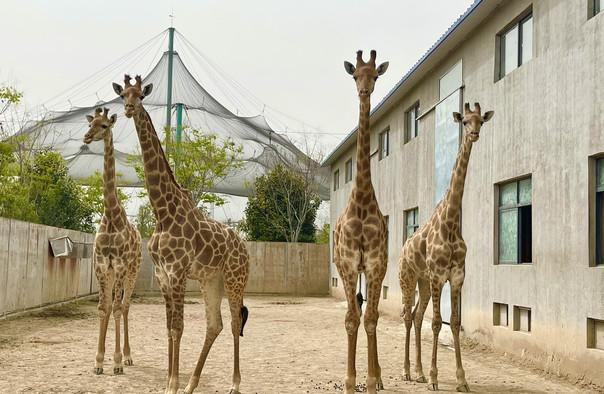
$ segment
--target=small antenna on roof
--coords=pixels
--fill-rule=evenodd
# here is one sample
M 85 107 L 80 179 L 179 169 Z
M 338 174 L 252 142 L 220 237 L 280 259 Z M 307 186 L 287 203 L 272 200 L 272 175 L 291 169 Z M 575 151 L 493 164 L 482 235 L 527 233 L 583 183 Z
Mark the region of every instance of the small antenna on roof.
M 172 9 L 171 14 L 169 14 L 169 16 L 171 20 L 171 26 L 169 27 L 173 27 L 173 20 L 175 17 L 173 10 L 173 6 Z

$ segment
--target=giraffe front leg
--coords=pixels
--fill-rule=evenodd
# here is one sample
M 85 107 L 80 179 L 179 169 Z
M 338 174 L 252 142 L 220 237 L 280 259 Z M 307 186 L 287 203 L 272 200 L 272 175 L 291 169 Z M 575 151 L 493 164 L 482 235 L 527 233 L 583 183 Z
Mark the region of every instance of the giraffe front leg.
M 356 382 L 356 348 L 357 344 L 358 328 L 360 324 L 360 311 L 358 302 L 355 294 L 356 286 L 356 275 L 352 274 L 354 279 L 351 283 L 344 282 L 348 306 L 347 313 L 345 319 L 345 326 L 347 334 L 348 345 L 347 352 L 347 373 L 345 381 L 345 394 L 352 394 L 355 392 Z
M 465 372 L 462 365 L 459 336 L 460 328 L 459 301 L 460 303 L 461 284 L 463 284 L 463 277 L 459 286 L 451 284 L 451 320 L 450 325 L 454 340 L 454 344 L 456 361 L 456 373 L 457 385 L 456 390 L 459 392 L 469 392 L 470 390 L 469 386 L 465 378 Z
M 411 381 L 412 379 L 410 371 L 410 336 L 413 319 L 412 307 L 413 308 L 415 286 L 417 281 L 417 276 L 409 266 L 409 264 L 403 256 L 399 260 L 399 284 L 401 288 L 403 303 L 403 311 L 402 315 L 405 326 L 405 339 L 404 356 L 403 375 L 402 377 L 404 381 Z
M 123 329 L 124 333 L 123 356 L 123 361 L 124 365 L 129 366 L 133 366 L 133 361 L 131 355 L 131 349 L 129 341 L 129 325 L 128 321 L 130 304 L 130 300 L 134 286 L 135 280 L 128 279 L 126 282 L 126 287 L 124 292 L 123 309 Z
M 93 370 L 95 374 L 99 375 L 103 373 L 106 335 L 109 321 L 111 314 L 111 291 L 115 279 L 113 270 L 104 270 L 102 262 L 97 264 L 98 259 L 95 257 L 95 272 L 98 281 L 99 295 L 98 313 L 99 319 L 99 334 L 97 352 L 95 359 L 94 369 Z
M 438 378 L 437 359 L 438 339 L 440 331 L 442 327 L 442 318 L 440 308 L 440 299 L 442 291 L 443 283 L 441 283 L 437 280 L 433 279 L 431 282 L 431 292 L 433 307 L 433 315 L 432 324 L 433 338 L 432 355 L 431 366 L 428 383 L 428 390 L 433 391 L 438 391 Z
M 421 383 L 427 383 L 427 378 L 424 376 L 421 352 L 421 331 L 423 322 L 423 318 L 430 299 L 430 285 L 428 281 L 423 279 L 419 279 L 418 282 L 419 300 L 416 307 L 413 312 L 413 321 L 415 328 L 416 362 L 415 367 L 416 377 L 415 381 Z
M 120 272 L 116 272 L 115 292 L 113 306 L 113 313 L 115 324 L 115 339 L 114 362 L 114 374 L 117 375 L 123 374 L 123 356 L 121 348 L 121 339 L 120 335 L 121 329 L 120 324 L 123 313 L 124 283 L 124 277 L 123 279 L 124 271 Z

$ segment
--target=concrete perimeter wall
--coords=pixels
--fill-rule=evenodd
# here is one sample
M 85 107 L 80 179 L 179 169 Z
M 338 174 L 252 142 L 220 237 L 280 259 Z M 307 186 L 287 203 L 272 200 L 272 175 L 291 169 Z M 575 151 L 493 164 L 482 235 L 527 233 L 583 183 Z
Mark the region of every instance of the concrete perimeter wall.
M 0 218 L 0 317 L 9 314 L 33 308 L 65 301 L 92 294 L 97 292 L 97 282 L 92 269 L 92 258 L 54 258 L 49 247 L 49 239 L 67 235 L 75 242 L 92 243 L 95 235 L 4 218 Z
M 328 244 L 263 242 L 245 242 L 250 256 L 250 274 L 245 293 L 268 293 L 306 295 L 329 295 L 329 263 L 330 253 Z M 135 292 L 160 292 L 159 288 L 154 279 L 153 264 L 147 250 L 147 240 L 143 239 L 143 264 L 135 288 Z M 196 280 L 189 280 L 187 287 L 187 292 L 197 292 L 201 290 Z

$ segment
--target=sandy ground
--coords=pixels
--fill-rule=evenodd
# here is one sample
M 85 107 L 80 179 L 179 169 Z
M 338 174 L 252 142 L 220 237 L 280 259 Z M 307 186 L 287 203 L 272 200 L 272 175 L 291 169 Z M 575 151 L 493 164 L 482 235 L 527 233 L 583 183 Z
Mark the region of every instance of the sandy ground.
M 167 368 L 167 344 L 163 300 L 159 298 L 136 298 L 130 310 L 130 325 L 133 366 L 125 367 L 125 375 L 112 375 L 112 357 L 114 342 L 113 323 L 108 332 L 105 374 L 96 376 L 92 371 L 96 350 L 98 327 L 95 302 L 87 301 L 0 321 L 0 393 L 163 393 Z M 345 375 L 346 339 L 344 325 L 345 303 L 329 298 L 315 298 L 256 296 L 245 299 L 251 314 L 241 344 L 241 394 L 264 393 L 304 393 L 341 392 Z M 465 341 L 462 353 L 467 379 L 472 391 L 476 393 L 602 393 L 601 388 L 583 386 L 543 372 L 526 364 Z M 425 384 L 401 381 L 404 331 L 401 319 L 382 315 L 378 325 L 378 347 L 385 388 L 381 393 L 427 392 Z M 195 393 L 228 393 L 232 370 L 232 338 L 230 334 L 230 322 L 225 301 L 222 306 L 225 328 L 214 344 Z M 201 349 L 204 336 L 203 301 L 192 296 L 185 307 L 185 328 L 181 349 L 181 389 L 185 388 Z M 439 387 L 441 392 L 456 392 L 454 351 L 445 346 L 439 346 Z M 358 391 L 363 391 L 366 371 L 366 337 L 361 324 L 357 358 Z M 426 338 L 422 346 L 425 373 L 429 371 L 430 339 Z

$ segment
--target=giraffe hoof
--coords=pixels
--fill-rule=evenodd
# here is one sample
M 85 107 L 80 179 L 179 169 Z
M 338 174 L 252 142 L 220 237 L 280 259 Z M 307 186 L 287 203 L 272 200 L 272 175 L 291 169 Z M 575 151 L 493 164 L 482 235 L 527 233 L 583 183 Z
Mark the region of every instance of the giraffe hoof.
M 229 394 L 240 394 L 240 392 L 234 389 L 231 389 L 229 392 Z
M 410 374 L 406 373 L 404 374 L 403 375 L 403 380 L 406 381 L 410 381 L 412 380 Z
M 377 381 L 376 388 L 378 391 L 380 390 L 383 390 L 384 388 L 383 382 L 379 381 L 378 383 Z
M 470 391 L 469 387 L 467 383 L 465 383 L 458 386 L 457 386 L 456 390 L 459 392 L 470 392 Z
M 438 391 L 438 384 L 436 383 L 429 383 L 428 386 L 428 390 L 431 391 Z
M 94 370 L 94 374 L 99 375 L 103 374 L 103 368 L 101 367 L 95 367 Z
M 114 367 L 114 373 L 115 375 L 119 375 L 123 374 L 123 367 L 116 367 L 118 366 Z
M 423 376 L 419 376 L 416 380 L 416 382 L 421 383 L 427 383 L 427 381 L 425 377 L 425 376 L 421 375 Z
M 133 365 L 133 361 L 130 357 L 126 357 L 124 361 L 124 365 L 128 366 L 132 366 Z

